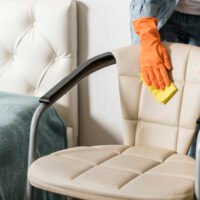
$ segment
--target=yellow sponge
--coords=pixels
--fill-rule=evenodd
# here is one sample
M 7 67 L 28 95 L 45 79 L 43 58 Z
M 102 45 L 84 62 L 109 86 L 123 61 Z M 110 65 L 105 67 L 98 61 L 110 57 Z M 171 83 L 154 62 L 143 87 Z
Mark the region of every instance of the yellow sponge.
M 149 90 L 157 101 L 165 104 L 171 99 L 178 90 L 175 85 L 171 82 L 170 86 L 166 87 L 165 88 L 164 90 L 156 89 L 155 89 L 151 86 L 147 86 Z M 141 79 L 143 82 L 142 76 Z

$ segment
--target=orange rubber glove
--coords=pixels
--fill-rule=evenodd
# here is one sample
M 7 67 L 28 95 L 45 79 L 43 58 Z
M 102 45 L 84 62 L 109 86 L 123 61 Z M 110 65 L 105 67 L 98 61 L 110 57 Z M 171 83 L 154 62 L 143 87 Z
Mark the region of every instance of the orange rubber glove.
M 170 60 L 169 59 L 168 54 L 165 48 L 162 44 L 160 39 L 160 35 L 157 29 L 157 25 L 158 21 L 156 18 L 150 17 L 143 17 L 145 18 L 140 18 L 133 21 L 133 26 L 140 39 L 141 48 L 140 65 L 142 76 L 147 85 L 150 86 L 152 85 L 155 89 L 160 89 L 164 90 L 165 86 L 169 86 L 171 81 L 170 80 L 167 72 L 167 68 L 169 71 L 171 68 Z

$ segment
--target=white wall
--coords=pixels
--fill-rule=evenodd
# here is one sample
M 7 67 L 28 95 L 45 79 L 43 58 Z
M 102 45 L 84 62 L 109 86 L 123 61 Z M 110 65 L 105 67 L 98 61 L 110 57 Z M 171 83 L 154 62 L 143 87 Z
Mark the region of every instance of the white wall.
M 80 145 L 112 144 L 123 143 L 121 131 L 122 131 L 121 117 L 118 88 L 118 84 L 116 66 L 103 69 L 95 73 L 82 81 L 79 86 L 79 139 Z M 130 44 L 129 17 L 129 4 L 130 0 L 80 0 L 78 3 L 78 34 L 79 64 L 90 58 L 101 53 Z

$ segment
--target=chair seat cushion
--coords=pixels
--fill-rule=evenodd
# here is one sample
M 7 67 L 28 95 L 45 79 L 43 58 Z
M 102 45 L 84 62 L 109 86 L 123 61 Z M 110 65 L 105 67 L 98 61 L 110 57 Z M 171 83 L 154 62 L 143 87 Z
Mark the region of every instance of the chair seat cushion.
M 65 195 L 83 199 L 104 200 L 148 200 L 146 199 L 157 200 L 168 199 L 172 200 L 193 199 L 194 195 L 194 182 L 195 160 L 185 155 L 178 154 L 172 151 L 165 149 L 147 146 L 138 146 L 110 145 L 104 146 L 82 147 L 73 148 L 57 152 L 39 159 L 34 162 L 29 169 L 28 176 L 31 184 L 42 189 Z

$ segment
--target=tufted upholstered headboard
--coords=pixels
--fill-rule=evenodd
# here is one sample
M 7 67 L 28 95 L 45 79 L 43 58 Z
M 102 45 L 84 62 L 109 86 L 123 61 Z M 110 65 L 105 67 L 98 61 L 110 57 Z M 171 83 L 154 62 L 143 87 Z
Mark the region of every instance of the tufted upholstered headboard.
M 77 60 L 77 28 L 76 3 L 72 0 L 20 0 L 1 0 L 0 3 L 0 90 L 3 91 L 14 92 L 29 95 L 40 96 L 53 86 L 64 77 L 70 73 L 76 66 Z M 77 117 L 77 88 L 73 88 L 70 92 L 59 100 L 56 105 L 57 110 L 60 113 L 67 123 L 69 146 L 75 145 L 77 140 Z
M 159 147 L 169 149 L 177 152 L 183 154 L 187 152 L 191 143 L 196 125 L 196 121 L 200 114 L 200 69 L 199 65 L 200 61 L 200 48 L 198 47 L 183 44 L 173 43 L 165 43 L 171 59 L 173 68 L 172 73 L 172 78 L 178 89 L 178 91 L 172 99 L 166 104 L 157 103 L 152 96 L 145 85 L 141 81 L 139 77 L 139 46 L 126 47 L 114 51 L 115 57 L 117 58 L 119 78 L 120 95 L 123 119 L 124 129 L 123 133 L 124 135 L 125 144 L 132 145 L 146 145 Z

